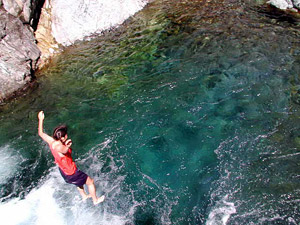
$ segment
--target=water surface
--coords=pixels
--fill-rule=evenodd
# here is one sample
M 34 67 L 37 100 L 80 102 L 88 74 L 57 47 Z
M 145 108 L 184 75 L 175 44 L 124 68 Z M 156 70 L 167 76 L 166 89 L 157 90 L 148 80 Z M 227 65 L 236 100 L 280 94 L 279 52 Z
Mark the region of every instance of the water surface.
M 0 150 L 1 162 L 0 171 L 1 217 L 8 218 L 17 210 L 23 212 L 16 218 L 12 216 L 11 224 L 142 224 L 300 224 L 299 205 L 299 167 L 300 126 L 299 119 L 299 70 L 299 22 L 272 14 L 266 8 L 254 2 L 222 1 L 155 1 L 120 27 L 90 41 L 76 43 L 37 75 L 38 87 L 26 95 L 1 106 Z M 69 135 L 73 141 L 74 158 L 80 168 L 95 179 L 98 194 L 104 194 L 108 197 L 102 205 L 94 207 L 90 201 L 82 203 L 75 187 L 65 184 L 58 172 L 48 148 L 37 136 L 37 113 L 40 109 L 45 111 L 45 131 L 50 134 L 56 125 L 63 123 L 69 125 Z

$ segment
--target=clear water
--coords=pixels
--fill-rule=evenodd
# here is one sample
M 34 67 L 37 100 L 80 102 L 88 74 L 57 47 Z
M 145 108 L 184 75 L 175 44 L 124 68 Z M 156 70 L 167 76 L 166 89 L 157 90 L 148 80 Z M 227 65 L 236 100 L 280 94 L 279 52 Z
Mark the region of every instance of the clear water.
M 45 69 L 38 74 L 38 86 L 28 94 L 1 106 L 0 116 L 0 198 L 0 217 L 7 224 L 299 224 L 300 177 L 300 132 L 299 113 L 300 91 L 299 22 L 288 17 L 280 17 L 254 2 L 222 1 L 173 1 L 155 1 L 120 27 L 90 41 L 80 42 L 68 49 Z M 40 109 L 46 113 L 45 130 L 49 134 L 56 125 L 63 123 L 69 125 L 69 135 L 73 141 L 74 154 L 78 167 L 95 179 L 98 194 L 106 194 L 106 201 L 95 208 L 90 201 L 81 202 L 75 187 L 64 183 L 58 172 L 48 148 L 37 136 L 37 113 Z

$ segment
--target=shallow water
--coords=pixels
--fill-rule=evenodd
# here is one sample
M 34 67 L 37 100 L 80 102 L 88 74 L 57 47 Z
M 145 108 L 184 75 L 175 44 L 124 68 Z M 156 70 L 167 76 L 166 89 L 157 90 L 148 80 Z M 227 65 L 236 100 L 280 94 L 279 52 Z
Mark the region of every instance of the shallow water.
M 1 206 L 0 214 L 6 221 L 17 210 L 22 210 L 22 216 L 12 219 L 10 224 L 144 224 L 300 224 L 299 205 L 299 147 L 300 143 L 299 122 L 299 59 L 299 23 L 275 15 L 253 2 L 219 1 L 155 1 L 120 27 L 90 41 L 80 42 L 65 51 L 63 55 L 53 60 L 52 64 L 38 74 L 38 87 L 28 94 L 1 107 L 0 149 L 1 153 Z M 69 127 L 69 135 L 73 141 L 74 157 L 79 167 L 95 179 L 99 194 L 106 194 L 106 202 L 95 208 L 90 201 L 82 203 L 75 187 L 65 184 L 54 165 L 52 157 L 47 147 L 37 136 L 37 113 L 40 109 L 46 113 L 45 130 L 49 135 L 57 124 L 66 123 Z

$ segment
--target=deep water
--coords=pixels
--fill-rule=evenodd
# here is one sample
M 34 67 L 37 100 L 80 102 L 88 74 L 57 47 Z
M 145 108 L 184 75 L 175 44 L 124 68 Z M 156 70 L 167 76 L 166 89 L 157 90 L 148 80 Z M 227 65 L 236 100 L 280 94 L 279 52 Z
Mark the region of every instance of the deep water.
M 52 61 L 49 66 L 37 74 L 37 87 L 25 95 L 0 106 L 0 215 L 5 224 L 148 224 L 300 224 L 299 204 L 300 200 L 300 125 L 299 121 L 300 87 L 300 43 L 299 20 L 286 16 L 280 16 L 267 7 L 251 1 L 193 1 L 166 0 L 154 2 L 119 27 L 89 41 L 78 42 Z M 106 194 L 106 201 L 95 208 L 91 201 L 81 202 L 75 186 L 64 183 L 54 163 L 48 148 L 37 135 L 37 114 L 39 110 L 45 110 L 45 131 L 50 134 L 57 124 L 68 124 L 69 136 L 73 141 L 73 156 L 79 168 L 95 179 L 98 194 Z

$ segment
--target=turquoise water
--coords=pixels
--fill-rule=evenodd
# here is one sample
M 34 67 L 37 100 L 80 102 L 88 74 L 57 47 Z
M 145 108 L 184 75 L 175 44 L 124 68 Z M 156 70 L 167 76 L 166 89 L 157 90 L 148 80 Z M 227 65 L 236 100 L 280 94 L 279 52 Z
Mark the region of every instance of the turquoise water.
M 90 41 L 80 42 L 69 48 L 46 68 L 37 74 L 37 87 L 26 95 L 1 106 L 0 149 L 0 190 L 1 195 L 0 214 L 10 224 L 271 224 L 300 224 L 299 204 L 300 197 L 299 170 L 300 125 L 299 120 L 299 71 L 299 22 L 272 14 L 265 8 L 250 2 L 204 1 L 155 1 L 120 27 Z M 69 135 L 73 141 L 73 156 L 79 168 L 95 179 L 98 194 L 105 194 L 107 198 L 102 205 L 94 207 L 90 201 L 82 203 L 75 187 L 65 184 L 55 166 L 49 149 L 37 136 L 37 113 L 40 109 L 45 111 L 45 131 L 50 134 L 56 125 L 63 123 L 69 125 Z M 16 211 L 21 213 L 14 217 Z

